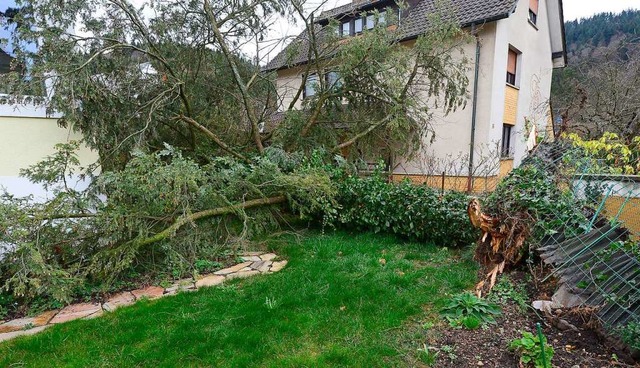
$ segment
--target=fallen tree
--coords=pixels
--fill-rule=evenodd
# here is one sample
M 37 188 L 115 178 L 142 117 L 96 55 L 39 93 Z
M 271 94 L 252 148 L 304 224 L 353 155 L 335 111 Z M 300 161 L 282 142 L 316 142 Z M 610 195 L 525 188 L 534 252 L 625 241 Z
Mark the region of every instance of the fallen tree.
M 480 296 L 490 292 L 496 282 L 497 277 L 506 269 L 516 266 L 524 259 L 532 260 L 531 245 L 537 246 L 539 241 L 546 235 L 561 232 L 572 234 L 580 233 L 586 229 L 589 222 L 583 212 L 583 202 L 574 196 L 567 181 L 570 176 L 562 171 L 566 169 L 561 154 L 567 150 L 567 143 L 558 142 L 540 145 L 522 164 L 508 175 L 487 198 L 483 207 L 478 199 L 471 199 L 467 209 L 469 218 L 474 227 L 481 229 L 482 234 L 477 243 L 475 258 L 485 270 L 485 276 L 476 286 L 476 294 Z
M 344 153 L 348 164 L 363 158 L 385 158 L 391 154 L 411 154 L 430 131 L 434 111 L 449 113 L 466 103 L 467 59 L 459 56 L 467 39 L 453 18 L 433 16 L 430 29 L 409 48 L 401 45 L 402 35 L 385 26 L 377 26 L 346 42 L 338 42 L 332 23 L 320 31 L 312 19 L 316 7 L 301 1 L 264 0 L 250 1 L 144 1 L 140 8 L 125 0 L 16 1 L 20 11 L 10 20 L 16 65 L 29 65 L 29 79 L 16 71 L 0 76 L 0 81 L 11 91 L 10 102 L 46 83 L 55 93 L 37 102 L 63 116 L 58 123 L 80 132 L 86 145 L 99 153 L 99 163 L 81 168 L 75 152 L 79 144 L 60 145 L 59 152 L 22 173 L 51 192 L 44 203 L 5 194 L 0 201 L 0 243 L 9 246 L 0 264 L 2 290 L 23 302 L 40 298 L 65 302 L 96 287 L 105 287 L 129 273 L 164 273 L 176 278 L 190 274 L 195 260 L 209 259 L 251 239 L 277 230 L 287 214 L 334 213 L 336 189 L 330 179 L 337 152 Z M 269 26 L 282 15 L 304 24 L 309 43 L 303 75 L 319 75 L 315 96 L 302 100 L 306 76 L 290 104 L 277 94 L 273 75 L 261 72 Z M 88 189 L 79 191 L 68 181 L 71 173 L 92 181 Z M 340 73 L 339 86 L 326 84 L 331 70 Z M 250 43 L 256 51 L 250 59 L 242 53 Z M 273 115 L 279 109 L 282 119 L 275 125 Z

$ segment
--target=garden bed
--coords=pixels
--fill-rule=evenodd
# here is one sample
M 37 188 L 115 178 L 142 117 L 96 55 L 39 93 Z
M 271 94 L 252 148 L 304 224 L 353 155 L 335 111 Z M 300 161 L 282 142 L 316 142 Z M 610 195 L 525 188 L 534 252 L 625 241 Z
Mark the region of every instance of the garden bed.
M 530 305 L 532 300 L 549 299 L 548 284 L 538 289 L 528 282 L 528 273 L 524 271 L 516 271 L 504 277 L 511 278 L 513 285 L 527 285 L 526 291 L 519 296 L 511 290 L 499 289 L 495 291 L 498 295 L 491 296 L 494 300 L 501 300 L 502 315 L 496 318 L 496 324 L 473 330 L 452 327 L 442 324 L 431 330 L 425 331 L 432 350 L 437 356 L 434 366 L 439 367 L 518 367 L 518 357 L 508 347 L 511 341 L 522 336 L 520 330 L 535 333 L 537 323 L 541 323 L 543 333 L 555 353 L 552 360 L 553 367 L 558 368 L 593 367 L 632 367 L 630 357 L 595 330 L 588 315 L 577 310 L 557 312 L 552 318 L 545 317 L 542 312 L 529 307 L 521 308 L 518 303 Z M 514 295 L 519 301 L 513 300 Z

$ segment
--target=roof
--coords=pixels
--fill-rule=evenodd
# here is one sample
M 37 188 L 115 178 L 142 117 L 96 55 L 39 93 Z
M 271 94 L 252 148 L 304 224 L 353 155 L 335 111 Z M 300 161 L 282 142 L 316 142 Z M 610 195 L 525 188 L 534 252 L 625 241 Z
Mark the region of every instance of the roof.
M 451 0 L 451 9 L 461 27 L 495 21 L 507 17 L 514 11 L 518 0 Z M 403 40 L 414 39 L 429 29 L 428 15 L 435 12 L 437 7 L 437 0 L 417 0 L 405 10 L 401 16 L 400 26 L 398 30 Z M 309 33 L 305 30 L 297 37 L 282 51 L 266 65 L 265 70 L 276 70 L 306 62 L 309 48 Z M 330 18 L 338 18 L 343 15 L 356 13 L 381 4 L 384 0 L 372 0 L 352 3 L 322 12 L 316 22 L 325 22 Z M 318 39 L 322 38 L 321 26 L 317 24 L 316 29 Z
M 353 1 L 347 4 L 331 9 L 323 11 L 316 19 L 318 21 L 322 21 L 342 16 L 342 15 L 354 13 L 363 10 L 367 8 L 372 8 L 380 3 L 387 2 L 394 2 L 387 0 L 371 0 L 367 1 Z
M 13 58 L 11 56 L 1 49 L 0 50 L 0 74 L 7 73 L 10 71 L 11 62 Z

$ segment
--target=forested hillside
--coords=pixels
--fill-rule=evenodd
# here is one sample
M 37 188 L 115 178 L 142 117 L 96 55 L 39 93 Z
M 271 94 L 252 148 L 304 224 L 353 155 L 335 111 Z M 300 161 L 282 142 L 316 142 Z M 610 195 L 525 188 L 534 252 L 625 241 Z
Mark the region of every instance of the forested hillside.
M 565 23 L 567 47 L 570 53 L 575 55 L 575 51 L 586 49 L 592 49 L 597 47 L 608 46 L 619 38 L 632 39 L 640 37 L 640 11 L 633 11 L 629 10 L 619 14 L 607 13 L 598 14 L 590 18 L 571 21 Z
M 589 138 L 598 138 L 606 131 L 614 132 L 628 142 L 635 136 L 640 135 L 640 56 L 640 11 L 629 10 L 619 14 L 603 13 L 589 18 L 565 23 L 569 67 L 555 71 L 552 92 L 552 104 L 557 117 L 561 117 L 562 121 L 557 128 L 563 131 L 573 131 Z

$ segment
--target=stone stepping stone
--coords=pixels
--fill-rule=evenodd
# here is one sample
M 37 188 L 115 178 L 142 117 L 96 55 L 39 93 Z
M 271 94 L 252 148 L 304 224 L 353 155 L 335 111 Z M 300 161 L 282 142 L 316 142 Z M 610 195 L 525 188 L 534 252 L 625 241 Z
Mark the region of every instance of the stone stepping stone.
M 262 273 L 268 272 L 272 264 L 272 262 L 270 261 L 262 261 L 258 262 L 254 262 L 251 266 L 251 268 L 258 271 Z
M 113 311 L 118 308 L 123 306 L 130 305 L 134 303 L 136 299 L 134 295 L 130 292 L 123 292 L 115 295 L 109 299 L 102 305 L 102 309 L 109 311 Z
M 277 272 L 281 270 L 286 266 L 288 262 L 287 260 L 282 260 L 284 261 L 279 261 L 273 262 L 272 266 L 271 267 L 270 272 Z
M 143 298 L 154 299 L 159 298 L 163 296 L 165 291 L 164 288 L 157 286 L 148 286 L 148 287 L 131 291 L 136 300 Z
M 51 319 L 50 324 L 56 324 L 65 322 L 77 319 L 86 317 L 98 312 L 102 311 L 100 304 L 94 303 L 83 303 L 79 304 L 70 305 L 62 309 L 56 316 Z
M 195 290 L 195 285 L 193 280 L 191 279 L 181 279 L 176 282 L 171 286 L 165 289 L 164 292 L 165 295 L 174 295 L 178 293 L 178 292 L 185 291 Z
M 260 256 L 244 256 L 240 257 L 244 262 L 258 262 L 262 260 Z
M 219 285 L 223 283 L 226 277 L 221 275 L 217 275 L 213 274 L 215 275 L 211 275 L 204 277 L 196 282 L 196 284 L 195 284 L 197 288 L 205 287 L 209 287 Z
M 260 256 L 260 259 L 263 261 L 271 261 L 278 257 L 277 256 L 277 255 L 273 253 L 268 253 Z
M 228 268 L 227 268 L 214 272 L 215 275 L 226 275 L 237 272 L 241 270 L 246 267 L 251 266 L 249 265 L 253 262 L 244 262 Z
M 0 334 L 14 332 L 29 329 L 33 327 L 39 327 L 48 324 L 51 319 L 57 314 L 57 310 L 45 312 L 35 317 L 23 318 L 17 319 L 3 323 L 0 327 Z
M 227 279 L 237 279 L 244 278 L 259 274 L 261 272 L 254 270 L 250 270 L 233 273 L 226 276 Z
M 0 333 L 0 342 L 12 339 L 21 336 L 32 335 L 40 332 L 44 330 L 50 326 L 51 325 L 45 325 L 26 330 L 22 330 L 6 333 Z

